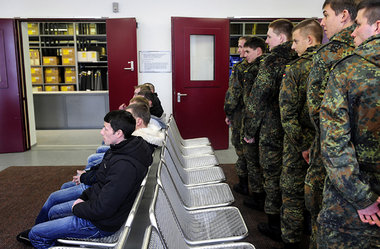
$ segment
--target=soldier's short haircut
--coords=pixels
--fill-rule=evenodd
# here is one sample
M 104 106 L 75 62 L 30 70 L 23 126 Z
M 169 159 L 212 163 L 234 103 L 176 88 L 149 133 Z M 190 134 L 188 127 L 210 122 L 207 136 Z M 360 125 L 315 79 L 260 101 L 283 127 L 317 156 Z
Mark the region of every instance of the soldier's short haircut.
M 319 43 L 321 43 L 323 38 L 323 29 L 317 20 L 313 19 L 307 19 L 305 20 L 304 20 L 299 23 L 294 27 L 292 32 L 294 32 L 299 29 L 303 36 L 311 35 L 317 39 L 315 40 Z
M 278 35 L 283 34 L 286 36 L 289 41 L 292 39 L 292 32 L 293 26 L 292 22 L 286 19 L 277 19 L 269 24 L 269 28 L 272 28 L 274 33 Z
M 145 85 L 136 85 L 138 86 L 134 86 L 135 89 L 140 88 L 140 91 L 146 90 L 150 91 L 150 87 Z
M 251 36 L 243 36 L 239 37 L 239 40 L 243 40 L 243 39 L 247 41 L 250 37 Z
M 373 24 L 377 21 L 380 20 L 380 0 L 363 0 L 358 4 L 357 9 L 358 11 L 365 8 L 364 15 L 367 18 L 368 24 L 372 25 Z
M 325 1 L 322 8 L 324 8 L 328 5 L 330 5 L 331 9 L 335 12 L 335 15 L 337 15 L 341 13 L 345 10 L 347 10 L 350 15 L 350 17 L 352 21 L 355 20 L 357 13 L 357 7 L 356 9 L 357 2 L 360 0 L 325 0 Z
M 149 108 L 149 103 L 148 99 L 144 98 L 146 97 L 140 96 L 137 96 L 133 97 L 130 101 L 130 103 L 141 103 L 147 105 Z
M 148 86 L 152 92 L 155 92 L 155 87 L 152 83 L 146 82 L 148 83 L 144 83 L 143 86 Z
M 132 104 L 126 107 L 127 110 L 130 109 L 133 117 L 136 119 L 137 118 L 141 118 L 145 126 L 146 126 L 149 124 L 151 116 L 150 113 L 149 108 L 146 104 L 140 103 L 135 103 L 137 104 Z
M 266 46 L 265 42 L 262 38 L 254 36 L 255 37 L 251 37 L 245 42 L 244 47 L 249 47 L 253 49 L 261 48 L 263 53 L 265 52 Z

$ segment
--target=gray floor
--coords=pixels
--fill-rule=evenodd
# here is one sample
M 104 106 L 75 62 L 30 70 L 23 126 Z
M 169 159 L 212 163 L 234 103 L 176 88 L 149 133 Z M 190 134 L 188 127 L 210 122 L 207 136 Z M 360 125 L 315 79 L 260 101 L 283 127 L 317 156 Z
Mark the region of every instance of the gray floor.
M 85 165 L 88 156 L 93 153 L 97 147 L 101 144 L 102 139 L 99 128 L 92 130 L 41 130 L 37 131 L 37 145 L 33 146 L 31 150 L 20 153 L 12 153 L 0 154 L 0 171 L 11 166 L 60 166 Z M 215 151 L 216 156 L 221 164 L 235 163 L 237 158 L 233 147 L 230 143 L 229 149 Z

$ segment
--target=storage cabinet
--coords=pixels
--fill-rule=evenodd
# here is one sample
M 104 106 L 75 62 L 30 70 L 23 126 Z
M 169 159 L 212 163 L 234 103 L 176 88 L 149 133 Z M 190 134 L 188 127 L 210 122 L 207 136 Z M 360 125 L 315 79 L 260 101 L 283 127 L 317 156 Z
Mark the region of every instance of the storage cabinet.
M 33 90 L 36 91 L 64 91 L 87 90 L 108 90 L 107 65 L 107 56 L 106 25 L 104 21 L 99 22 L 44 22 L 28 23 L 28 28 L 29 48 Z

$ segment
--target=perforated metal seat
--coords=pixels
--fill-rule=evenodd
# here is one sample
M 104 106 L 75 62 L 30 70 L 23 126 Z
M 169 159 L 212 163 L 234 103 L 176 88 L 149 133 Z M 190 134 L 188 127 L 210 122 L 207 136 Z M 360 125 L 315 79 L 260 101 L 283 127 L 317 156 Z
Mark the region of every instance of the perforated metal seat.
M 170 151 L 171 155 L 176 155 L 182 166 L 186 169 L 196 168 L 207 167 L 211 167 L 216 165 L 220 165 L 215 155 L 208 155 L 184 156 L 181 152 L 178 147 L 173 144 L 170 140 L 171 139 L 166 139 L 165 143 L 164 141 L 164 146 Z
M 169 119 L 168 126 L 172 128 L 173 134 L 179 138 L 179 140 L 184 147 L 200 146 L 205 145 L 209 145 L 211 144 L 208 138 L 207 137 L 203 137 L 188 139 L 183 139 L 179 131 L 178 127 L 174 118 L 172 114 Z
M 182 183 L 187 186 L 192 186 L 199 185 L 216 183 L 221 182 L 225 180 L 225 176 L 223 171 L 221 167 L 215 166 L 211 167 L 188 169 L 185 170 L 178 159 L 176 155 L 172 156 L 170 152 L 165 147 L 163 158 L 169 171 L 171 175 L 178 174 L 180 178 Z
M 125 223 L 119 230 L 112 235 L 100 238 L 66 238 L 57 240 L 59 243 L 79 246 L 89 248 L 89 247 L 94 248 L 120 248 L 126 240 L 129 234 L 131 227 L 133 221 L 138 208 L 142 198 L 145 188 L 146 181 L 149 174 L 150 166 L 146 175 L 142 181 L 140 187 L 139 191 L 136 196 L 135 200 Z M 65 248 L 69 249 L 70 247 L 61 246 L 60 248 Z M 157 157 L 161 156 L 157 152 Z
M 196 146 L 184 147 L 181 143 L 181 142 L 177 135 L 176 137 L 173 133 L 173 129 L 169 126 L 166 132 L 169 138 L 173 143 L 174 145 L 178 146 L 178 147 L 182 154 L 186 156 L 197 155 L 210 154 L 214 154 L 214 152 L 211 146 L 209 145 L 202 145 Z
M 239 211 L 236 207 L 224 207 L 205 209 L 193 211 L 189 211 L 185 209 L 178 198 L 166 195 L 165 191 L 157 184 L 154 197 L 150 210 L 151 223 L 159 230 L 165 228 L 169 231 L 162 234 L 173 233 L 171 230 L 176 230 L 174 226 L 178 226 L 178 231 L 183 237 L 186 243 L 192 245 L 196 245 L 234 241 L 242 239 L 247 236 L 248 231 L 243 219 Z M 170 248 L 184 248 L 180 238 L 177 236 L 164 236 L 166 244 L 175 246 Z
M 158 182 L 164 189 L 169 196 L 173 196 L 173 198 L 178 198 L 187 210 L 193 210 L 214 207 L 227 206 L 234 202 L 234 198 L 230 188 L 227 183 L 219 183 L 213 184 L 188 187 L 182 184 L 178 175 L 173 178 L 170 174 L 163 160 L 158 167 Z

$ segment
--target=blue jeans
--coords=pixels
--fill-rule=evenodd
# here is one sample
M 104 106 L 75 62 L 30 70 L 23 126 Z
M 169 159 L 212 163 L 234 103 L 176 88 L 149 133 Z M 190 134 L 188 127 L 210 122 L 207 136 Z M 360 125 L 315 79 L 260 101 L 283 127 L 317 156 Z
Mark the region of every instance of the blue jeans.
M 55 245 L 56 239 L 69 237 L 76 238 L 98 238 L 108 236 L 113 234 L 113 232 L 109 232 L 103 231 L 99 229 L 89 221 L 75 216 L 66 217 L 41 223 L 34 226 L 31 230 L 29 234 L 29 238 L 33 246 L 38 249 L 43 249 L 48 248 Z
M 73 203 L 82 193 L 86 189 L 90 187 L 90 186 L 84 184 L 80 184 L 72 187 L 59 190 L 52 193 L 48 198 L 42 208 L 36 219 L 35 224 L 43 223 L 49 220 L 67 216 L 72 214 L 71 208 Z
M 89 170 L 91 167 L 96 165 L 100 163 L 102 160 L 106 151 L 110 148 L 110 146 L 104 145 L 98 147 L 95 154 L 91 154 L 88 158 L 87 160 L 87 164 L 85 168 L 85 170 Z

